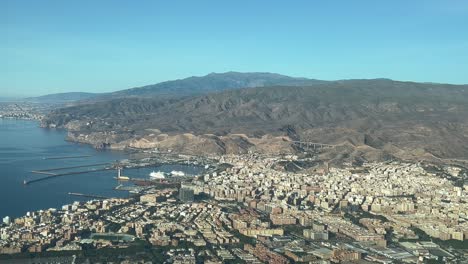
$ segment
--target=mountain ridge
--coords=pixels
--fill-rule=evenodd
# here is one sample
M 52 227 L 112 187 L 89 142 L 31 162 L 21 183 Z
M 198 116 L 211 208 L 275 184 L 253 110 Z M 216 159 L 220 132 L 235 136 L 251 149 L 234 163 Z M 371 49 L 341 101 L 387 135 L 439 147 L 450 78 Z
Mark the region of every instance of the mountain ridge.
M 299 77 L 292 77 L 275 73 L 261 72 L 246 72 L 244 73 L 231 71 L 222 73 L 212 73 L 202 76 L 195 76 L 174 80 L 166 81 L 155 84 L 121 90 L 106 95 L 107 99 L 112 99 L 125 97 L 152 96 L 190 96 L 203 94 L 213 92 L 244 88 L 261 87 L 273 85 L 282 85 L 295 86 L 309 84 L 324 83 L 324 81 Z
M 56 110 L 43 119 L 43 126 L 68 128 L 74 140 L 93 144 L 102 143 L 122 147 L 133 145 L 158 146 L 163 149 L 169 141 L 172 148 L 184 148 L 175 143 L 175 137 L 189 133 L 192 137 L 184 138 L 185 142 L 196 141 L 195 152 L 204 146 L 199 142 L 211 142 L 218 147 L 226 139 L 232 145 L 238 144 L 242 152 L 262 144 L 263 149 L 268 149 L 268 144 L 285 147 L 271 138 L 290 140 L 293 135 L 300 139 L 331 144 L 350 142 L 355 148 L 348 147 L 346 158 L 376 159 L 383 156 L 410 156 L 414 158 L 423 153 L 430 153 L 438 157 L 456 158 L 465 157 L 468 152 L 468 102 L 468 86 L 430 84 L 411 82 L 402 82 L 385 79 L 368 80 L 348 80 L 322 83 L 308 86 L 274 86 L 217 91 L 203 95 L 173 98 L 135 98 L 119 99 Z M 95 135 L 93 140 L 79 139 L 80 135 Z M 241 142 L 233 134 L 246 134 Z M 147 129 L 161 131 L 157 133 L 150 133 Z M 155 144 L 159 139 L 168 142 Z M 211 134 L 217 138 L 205 136 Z
M 31 97 L 23 99 L 27 101 L 42 102 L 89 102 L 102 101 L 120 98 L 131 97 L 153 97 L 157 96 L 167 98 L 171 97 L 199 95 L 212 92 L 251 87 L 260 87 L 274 85 L 281 85 L 296 86 L 310 84 L 325 83 L 325 81 L 300 77 L 292 77 L 275 73 L 261 72 L 240 72 L 231 71 L 220 73 L 212 73 L 202 76 L 192 76 L 185 78 L 165 81 L 153 84 L 136 87 L 105 93 L 96 93 L 74 92 L 51 94 L 35 97 Z
M 98 93 L 76 92 L 67 92 L 63 93 L 60 93 L 50 94 L 34 97 L 30 97 L 22 99 L 20 100 L 29 102 L 48 103 L 62 103 L 73 102 L 82 100 L 86 100 L 100 95 Z

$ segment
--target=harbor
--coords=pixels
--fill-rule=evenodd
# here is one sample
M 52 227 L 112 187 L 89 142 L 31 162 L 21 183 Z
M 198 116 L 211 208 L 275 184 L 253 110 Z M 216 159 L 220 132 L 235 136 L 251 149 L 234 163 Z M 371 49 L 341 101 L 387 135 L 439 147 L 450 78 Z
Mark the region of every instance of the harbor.
M 141 158 L 137 159 L 127 159 L 115 160 L 112 162 L 100 162 L 84 164 L 70 162 L 70 166 L 53 167 L 30 170 L 31 174 L 41 175 L 42 177 L 24 180 L 23 185 L 29 185 L 40 182 L 51 181 L 60 177 L 76 175 L 78 179 L 82 177 L 86 179 L 83 183 L 90 182 L 94 183 L 94 180 L 103 180 L 112 177 L 113 181 L 108 184 L 106 195 L 101 192 L 93 192 L 85 189 L 77 190 L 70 189 L 66 194 L 70 197 L 77 197 L 85 199 L 98 200 L 120 197 L 138 196 L 145 192 L 148 188 L 159 189 L 165 189 L 169 188 L 178 189 L 186 182 L 190 181 L 195 177 L 202 174 L 212 164 L 209 160 L 189 157 L 184 155 L 161 155 Z
M 93 173 L 111 170 L 117 170 L 117 176 L 114 178 L 120 181 L 128 181 L 140 186 L 148 186 L 152 185 L 163 184 L 173 183 L 174 181 L 179 182 L 185 179 L 189 179 L 194 176 L 181 171 L 173 170 L 169 173 L 156 172 L 154 171 L 149 174 L 150 178 L 133 177 L 129 177 L 121 175 L 121 170 L 125 168 L 125 170 L 132 170 L 146 168 L 157 168 L 166 165 L 174 165 L 200 167 L 204 165 L 206 166 L 211 163 L 209 160 L 186 155 L 161 155 L 138 159 L 117 161 L 113 163 L 98 163 L 60 167 L 56 167 L 44 169 L 37 169 L 29 171 L 33 174 L 45 175 L 44 177 L 24 180 L 22 185 L 28 185 L 34 183 L 53 179 L 58 177 L 83 174 Z M 53 158 L 80 157 L 87 157 L 90 155 L 82 155 L 80 156 L 73 156 L 55 157 Z M 88 170 L 68 171 L 66 170 L 77 169 L 80 168 L 89 168 Z M 173 177 L 164 177 L 172 174 Z

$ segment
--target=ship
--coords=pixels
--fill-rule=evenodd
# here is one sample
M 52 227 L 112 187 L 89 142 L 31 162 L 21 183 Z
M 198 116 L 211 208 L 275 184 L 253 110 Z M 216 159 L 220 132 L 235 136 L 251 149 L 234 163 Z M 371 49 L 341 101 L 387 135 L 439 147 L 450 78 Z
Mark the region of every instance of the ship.
M 183 171 L 177 171 L 173 170 L 172 172 L 171 170 L 171 175 L 174 176 L 178 176 L 182 177 L 186 175 L 185 174 Z
M 149 176 L 154 179 L 165 179 L 166 175 L 164 172 L 158 171 L 156 172 L 154 171 L 150 173 Z

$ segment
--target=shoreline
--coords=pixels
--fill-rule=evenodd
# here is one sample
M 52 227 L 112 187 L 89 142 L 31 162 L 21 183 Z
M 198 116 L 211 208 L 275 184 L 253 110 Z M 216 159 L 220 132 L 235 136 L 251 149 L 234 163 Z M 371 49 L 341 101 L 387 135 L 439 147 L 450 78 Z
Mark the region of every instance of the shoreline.
M 133 178 L 145 178 L 153 167 L 165 166 L 161 169 L 167 172 L 173 170 L 182 170 L 190 174 L 199 173 L 188 167 L 178 169 L 178 165 L 187 165 L 187 158 L 176 155 L 163 155 L 166 153 L 158 153 L 127 149 L 123 150 L 111 149 L 97 150 L 89 144 L 64 140 L 65 130 L 61 128 L 53 129 L 47 129 L 37 126 L 37 120 L 15 119 L 0 119 L 0 122 L 5 129 L 1 130 L 2 135 L 12 139 L 4 147 L 12 149 L 3 153 L 5 157 L 0 157 L 5 161 L 1 163 L 3 185 L 0 191 L 2 199 L 15 199 L 14 203 L 0 207 L 0 216 L 20 217 L 31 211 L 43 210 L 50 207 L 57 208 L 64 204 L 68 204 L 81 199 L 72 199 L 66 194 L 70 192 L 81 193 L 112 197 L 126 197 L 127 193 L 123 193 L 114 189 L 118 182 L 114 179 L 115 173 L 111 170 L 91 175 L 93 171 L 76 177 L 64 177 L 60 179 L 29 186 L 24 186 L 24 181 L 33 180 L 38 177 L 30 171 L 60 167 L 80 166 L 84 164 L 105 162 L 111 163 L 118 160 L 123 164 L 139 169 L 128 173 Z M 46 158 L 58 156 L 79 156 L 80 158 L 66 160 Z M 166 161 L 159 164 L 153 164 L 157 160 Z M 193 157 L 188 159 L 193 161 Z M 149 160 L 141 160 L 145 158 Z M 146 162 L 145 166 L 141 166 Z

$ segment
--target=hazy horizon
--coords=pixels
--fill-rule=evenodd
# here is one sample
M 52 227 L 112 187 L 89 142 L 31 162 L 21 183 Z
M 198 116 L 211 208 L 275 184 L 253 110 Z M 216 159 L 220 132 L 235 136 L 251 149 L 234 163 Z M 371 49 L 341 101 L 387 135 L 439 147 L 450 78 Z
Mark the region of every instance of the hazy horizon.
M 193 77 L 202 77 L 206 76 L 210 74 L 223 74 L 228 72 L 212 72 L 202 75 L 196 75 L 188 76 L 181 78 L 170 80 L 163 80 L 159 82 L 155 83 L 149 83 L 141 86 L 135 87 L 129 87 L 122 89 L 112 90 L 105 92 L 79 91 L 81 90 L 60 92 L 56 93 L 37 94 L 19 95 L 6 95 L 0 94 L 0 101 L 4 100 L 19 99 L 23 99 L 31 97 L 37 97 L 55 94 L 81 93 L 87 93 L 102 94 L 115 92 L 123 90 L 135 88 L 139 88 L 143 87 L 147 85 L 151 85 L 163 82 L 178 80 Z M 308 77 L 304 76 L 292 76 L 288 75 L 286 76 L 297 78 L 304 78 L 321 80 L 326 81 L 337 81 L 357 79 L 366 79 L 370 80 L 377 79 L 390 79 L 394 81 L 409 82 L 416 82 L 411 80 L 397 80 L 389 78 L 384 77 L 370 78 L 351 78 L 347 79 L 327 80 L 319 78 Z M 449 83 L 425 82 L 421 82 L 422 83 L 448 84 L 453 85 L 468 85 L 468 84 L 462 83 L 461 84 Z M 254 72 L 257 73 L 265 73 L 280 74 L 282 73 L 264 72 Z M 247 73 L 247 72 L 228 71 L 230 72 Z
M 122 1 L 83 1 L 72 3 L 67 2 L 18 0 L 0 2 L 0 32 L 6 40 L 0 43 L 0 87 L 3 96 L 34 96 L 54 93 L 75 92 L 108 92 L 193 76 L 200 76 L 213 71 L 268 72 L 326 80 L 388 78 L 398 80 L 460 84 L 467 84 L 468 37 L 461 33 L 468 22 L 468 3 L 463 1 L 451 1 L 450 5 L 439 1 L 395 1 L 384 3 L 372 1 L 349 2 L 331 1 L 315 3 L 300 1 L 282 3 L 238 1 L 230 3 L 215 1 L 201 1 L 185 3 L 143 1 L 136 5 Z

